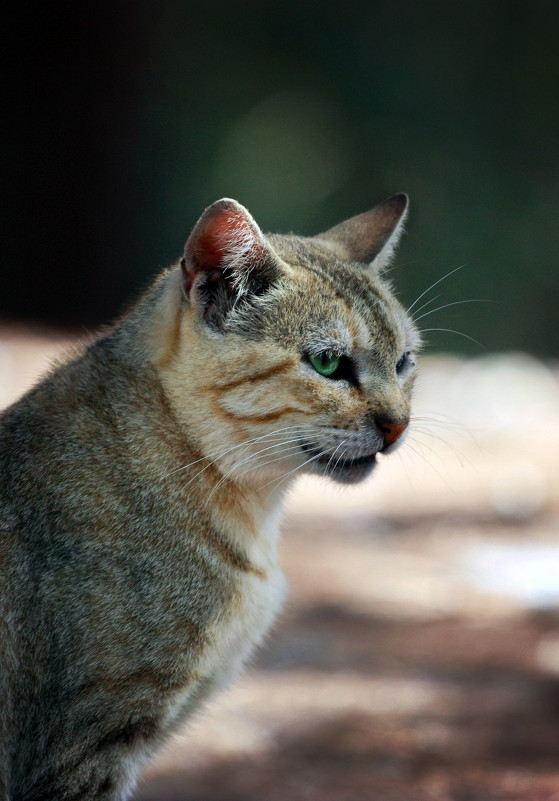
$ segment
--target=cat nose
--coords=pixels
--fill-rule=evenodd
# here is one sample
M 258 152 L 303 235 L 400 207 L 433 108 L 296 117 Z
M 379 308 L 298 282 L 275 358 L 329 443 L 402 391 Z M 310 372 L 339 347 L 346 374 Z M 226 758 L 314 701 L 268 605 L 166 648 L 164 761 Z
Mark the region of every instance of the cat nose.
M 376 418 L 376 423 L 382 434 L 386 445 L 391 445 L 399 438 L 408 426 L 409 421 L 395 421 L 395 422 L 384 419 L 380 419 Z

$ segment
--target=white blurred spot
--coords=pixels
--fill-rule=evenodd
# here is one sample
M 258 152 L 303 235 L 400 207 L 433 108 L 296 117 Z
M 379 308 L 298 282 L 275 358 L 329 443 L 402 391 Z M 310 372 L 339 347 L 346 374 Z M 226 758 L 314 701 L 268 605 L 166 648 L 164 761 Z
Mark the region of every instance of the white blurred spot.
M 559 638 L 549 638 L 542 641 L 539 645 L 536 652 L 536 661 L 539 666 L 545 670 L 559 674 Z
M 458 416 L 465 424 L 490 433 L 500 430 L 505 430 L 518 437 L 519 445 L 527 437 L 539 437 L 545 444 L 546 430 L 559 416 L 559 386 L 551 370 L 544 364 L 528 354 L 512 353 L 491 355 L 467 361 L 453 378 L 453 404 Z
M 0 409 L 7 405 L 12 399 L 14 392 L 14 386 L 16 379 L 16 365 L 10 347 L 0 341 Z
M 527 520 L 536 515 L 543 507 L 547 499 L 547 490 L 546 481 L 540 469 L 529 460 L 518 460 L 511 463 L 502 465 L 493 476 L 489 492 L 492 504 L 501 517 L 506 520 L 519 521 Z
M 490 592 L 507 594 L 519 600 L 528 607 L 539 608 L 552 607 L 559 604 L 559 545 L 529 544 L 525 542 L 519 545 L 509 544 L 479 544 L 465 555 L 465 566 L 467 575 L 472 584 Z

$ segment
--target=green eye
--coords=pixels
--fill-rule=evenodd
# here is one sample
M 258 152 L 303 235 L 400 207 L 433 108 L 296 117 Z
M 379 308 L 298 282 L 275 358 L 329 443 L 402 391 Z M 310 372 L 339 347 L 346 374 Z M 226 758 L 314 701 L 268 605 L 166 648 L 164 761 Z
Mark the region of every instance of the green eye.
M 339 366 L 341 357 L 337 354 L 328 351 L 324 351 L 318 354 L 310 354 L 309 357 L 311 364 L 318 373 L 326 377 L 330 377 L 335 373 Z

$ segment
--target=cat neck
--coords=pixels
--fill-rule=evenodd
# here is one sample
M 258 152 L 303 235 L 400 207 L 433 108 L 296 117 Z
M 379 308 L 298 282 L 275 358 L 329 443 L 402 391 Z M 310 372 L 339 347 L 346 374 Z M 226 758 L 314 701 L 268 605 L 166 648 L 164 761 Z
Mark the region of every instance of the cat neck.
M 177 465 L 169 469 L 168 454 L 165 458 L 165 481 L 175 484 L 177 493 L 196 494 L 204 510 L 220 528 L 236 533 L 237 537 L 260 537 L 262 532 L 268 540 L 275 540 L 286 494 L 294 478 L 248 470 L 233 471 L 230 464 L 247 459 L 244 440 L 239 435 L 236 425 L 219 416 L 219 384 L 222 379 L 215 365 L 215 340 L 209 339 L 194 311 L 185 304 L 180 285 L 180 270 L 172 268 L 160 277 L 111 337 L 114 349 L 121 354 L 123 360 L 133 365 L 134 372 L 151 373 L 161 388 L 168 410 L 165 421 L 152 419 L 149 424 L 166 430 L 167 444 L 171 431 Z M 163 452 L 167 448 L 162 440 L 160 444 Z

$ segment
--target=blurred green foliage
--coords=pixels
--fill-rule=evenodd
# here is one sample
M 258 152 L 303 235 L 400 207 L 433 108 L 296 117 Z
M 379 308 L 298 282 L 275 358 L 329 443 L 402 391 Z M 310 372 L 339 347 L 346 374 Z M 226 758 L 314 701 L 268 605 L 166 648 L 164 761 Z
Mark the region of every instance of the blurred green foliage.
M 142 110 L 146 152 L 137 163 L 149 164 L 154 192 L 143 230 L 148 230 L 155 262 L 173 257 L 203 207 L 221 196 L 233 196 L 246 205 L 265 229 L 313 234 L 368 207 L 395 191 L 408 191 L 412 204 L 407 236 L 402 245 L 394 278 L 403 299 L 410 302 L 432 282 L 462 263 L 465 267 L 436 288 L 444 302 L 470 298 L 489 298 L 493 303 L 456 306 L 425 319 L 425 327 L 455 328 L 480 340 L 487 349 L 530 349 L 543 354 L 558 354 L 556 308 L 559 297 L 559 96 L 558 3 L 461 0 L 323 3 L 214 2 L 205 4 L 162 2 L 152 20 L 150 75 Z M 477 350 L 455 334 L 433 332 L 428 339 L 439 349 Z M 161 221 L 160 231 L 149 227 L 153 218 Z
M 466 265 L 435 289 L 441 303 L 474 298 L 492 299 L 492 303 L 458 305 L 424 318 L 425 328 L 456 328 L 495 350 L 527 349 L 546 356 L 559 354 L 555 314 L 558 299 L 559 203 L 559 49 L 557 45 L 559 3 L 542 0 L 454 0 L 341 2 L 271 2 L 214 0 L 207 2 L 138 2 L 129 4 L 135 44 L 127 50 L 127 26 L 123 24 L 121 44 L 136 87 L 124 127 L 112 142 L 111 161 L 127 189 L 111 200 L 110 210 L 118 232 L 109 255 L 123 272 L 122 296 L 175 257 L 204 206 L 221 196 L 234 197 L 247 206 L 264 229 L 312 234 L 370 207 L 395 191 L 408 191 L 412 203 L 407 235 L 399 252 L 394 279 L 403 300 L 409 302 L 449 270 Z M 458 335 L 433 331 L 428 339 L 436 349 L 479 352 L 479 348 Z

